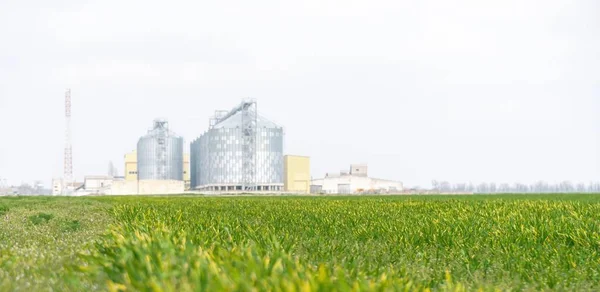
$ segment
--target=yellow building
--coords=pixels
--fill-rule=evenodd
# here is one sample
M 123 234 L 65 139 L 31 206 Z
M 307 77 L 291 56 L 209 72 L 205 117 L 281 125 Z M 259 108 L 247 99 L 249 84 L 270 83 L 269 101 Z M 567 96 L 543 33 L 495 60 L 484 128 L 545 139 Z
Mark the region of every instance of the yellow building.
M 135 150 L 125 155 L 125 181 L 134 181 L 138 179 L 137 155 L 137 151 Z M 186 189 L 189 189 L 190 183 L 190 154 L 184 154 L 183 169 L 183 177 Z
M 284 187 L 285 191 L 306 194 L 310 193 L 310 184 L 311 180 L 310 173 L 310 158 L 303 156 L 296 156 L 288 155 L 284 157 Z
M 137 151 L 135 150 L 130 153 L 125 154 L 125 169 L 124 173 L 125 177 L 125 180 L 130 181 L 138 180 L 137 179 L 138 170 L 137 167 Z

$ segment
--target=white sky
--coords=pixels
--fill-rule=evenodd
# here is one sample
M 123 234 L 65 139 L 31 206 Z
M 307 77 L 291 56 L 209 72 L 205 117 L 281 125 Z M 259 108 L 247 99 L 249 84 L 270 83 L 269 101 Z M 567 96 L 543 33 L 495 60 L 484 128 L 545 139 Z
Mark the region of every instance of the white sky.
M 596 0 L 452 0 L 382 1 L 378 0 L 228 1 L 81 1 L 34 1 L 0 0 L 0 177 L 14 184 L 41 178 L 48 186 L 52 177 L 63 173 L 64 88 L 72 87 L 74 168 L 77 179 L 90 174 L 105 174 L 111 159 L 123 173 L 123 154 L 132 149 L 156 116 L 168 118 L 174 131 L 184 136 L 187 143 L 207 129 L 208 117 L 217 109 L 230 109 L 244 97 L 257 97 L 261 114 L 286 127 L 285 153 L 311 156 L 313 177 L 348 168 L 349 163 L 369 163 L 371 176 L 405 181 L 408 186 L 428 186 L 432 180 L 518 182 L 573 180 L 580 181 L 600 180 L 600 3 Z

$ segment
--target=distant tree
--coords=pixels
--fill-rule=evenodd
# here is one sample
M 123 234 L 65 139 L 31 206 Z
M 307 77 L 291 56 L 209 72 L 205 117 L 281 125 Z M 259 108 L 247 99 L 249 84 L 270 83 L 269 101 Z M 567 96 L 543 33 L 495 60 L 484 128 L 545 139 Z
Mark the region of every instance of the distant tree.
M 529 187 L 527 185 L 520 183 L 516 183 L 513 185 L 513 189 L 512 192 L 519 193 L 528 193 L 529 191 Z
M 452 187 L 450 183 L 446 181 L 442 181 L 440 184 L 439 189 L 439 191 L 446 193 L 446 192 L 450 192 L 452 191 Z
M 469 193 L 474 193 L 476 190 L 473 184 L 471 183 L 469 183 L 466 188 L 466 191 Z
M 477 186 L 477 192 L 480 193 L 488 193 L 489 191 L 489 189 L 487 183 L 482 183 Z
M 17 189 L 18 194 L 23 195 L 31 195 L 35 194 L 35 190 L 34 187 L 33 187 L 27 183 L 22 183 Z
M 436 180 L 432 180 L 432 190 L 439 192 L 439 182 Z
M 502 183 L 502 185 L 501 183 L 498 189 L 500 193 L 510 193 L 511 191 L 510 185 L 506 183 Z
M 557 193 L 561 192 L 561 188 L 560 184 L 549 184 L 549 187 L 548 188 L 550 193 Z
M 596 182 L 590 182 L 588 189 L 589 192 L 594 193 L 598 193 L 600 190 L 600 184 Z
M 533 192 L 540 193 L 546 193 L 550 192 L 549 184 L 543 181 L 539 181 L 534 185 L 533 190 Z
M 563 181 L 560 185 L 560 192 L 567 193 L 569 193 L 574 192 L 575 188 L 574 188 L 572 183 L 569 181 Z
M 490 183 L 489 188 L 489 192 L 492 193 L 496 193 L 497 191 L 497 187 L 496 183 Z
M 453 191 L 458 193 L 462 193 L 466 192 L 466 184 L 462 183 L 458 183 L 460 184 L 455 184 L 453 188 Z

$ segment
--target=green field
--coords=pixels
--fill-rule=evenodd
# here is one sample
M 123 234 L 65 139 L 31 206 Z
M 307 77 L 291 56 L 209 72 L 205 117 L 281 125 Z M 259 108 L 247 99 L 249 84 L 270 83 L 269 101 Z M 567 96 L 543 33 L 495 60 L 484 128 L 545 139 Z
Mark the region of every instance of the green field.
M 497 290 L 530 291 L 545 290 L 568 291 L 600 291 L 600 195 L 513 195 L 509 196 L 419 196 L 351 197 L 93 197 L 86 198 L 0 197 L 0 291 L 229 291 L 352 291 L 493 291 Z

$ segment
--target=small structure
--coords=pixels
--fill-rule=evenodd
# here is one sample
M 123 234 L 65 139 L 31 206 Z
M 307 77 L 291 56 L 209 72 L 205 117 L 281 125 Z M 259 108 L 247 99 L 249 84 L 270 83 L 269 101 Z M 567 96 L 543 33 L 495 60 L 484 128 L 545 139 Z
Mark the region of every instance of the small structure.
M 65 183 L 65 180 L 62 178 L 54 178 L 52 181 L 52 196 L 69 195 L 74 196 L 78 195 L 77 192 L 84 188 L 84 183 L 80 182 L 77 182 Z
M 137 155 L 137 150 L 133 150 L 132 152 L 128 153 L 125 154 L 124 158 L 125 162 L 125 166 L 124 171 L 125 180 L 130 181 L 137 181 L 138 177 Z
M 287 192 L 302 194 L 306 194 L 310 193 L 310 186 L 311 182 L 310 171 L 310 158 L 303 156 L 299 156 L 286 155 L 284 158 L 284 190 Z
M 367 177 L 368 172 L 368 168 L 367 164 L 354 164 L 350 166 L 350 172 L 348 172 L 352 175 L 362 177 Z
M 61 195 L 63 190 L 63 185 L 64 183 L 62 178 L 53 178 L 52 181 L 52 195 L 55 196 Z
M 111 192 L 111 187 L 115 178 L 108 176 L 84 176 L 84 191 L 86 195 L 101 194 L 106 194 Z
M 349 172 L 343 171 L 338 174 L 326 174 L 325 178 L 312 180 L 311 185 L 311 193 L 317 194 L 321 193 L 326 194 L 380 194 L 399 193 L 403 191 L 403 186 L 402 182 L 390 180 L 372 178 L 368 177 L 367 169 L 367 165 L 363 164 L 358 165 L 352 165 Z

